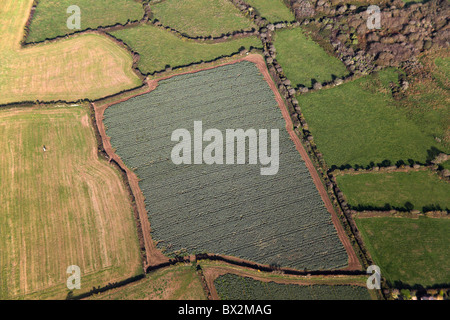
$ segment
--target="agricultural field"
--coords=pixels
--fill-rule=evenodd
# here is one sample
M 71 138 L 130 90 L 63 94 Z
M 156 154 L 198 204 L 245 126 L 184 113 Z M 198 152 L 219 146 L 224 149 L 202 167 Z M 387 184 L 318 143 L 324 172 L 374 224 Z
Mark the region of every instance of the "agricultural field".
M 436 57 L 434 60 L 434 66 L 436 67 L 434 70 L 433 75 L 442 86 L 450 87 L 449 81 L 450 77 L 450 57 L 446 56 L 439 56 L 441 57 Z
M 142 4 L 135 0 L 78 0 L 75 2 L 71 0 L 40 0 L 36 9 L 30 28 L 30 32 L 26 42 L 30 43 L 33 42 L 38 42 L 54 38 L 89 29 L 95 29 L 101 26 L 110 26 L 118 24 L 124 24 L 128 21 L 137 21 L 142 19 L 144 15 Z M 73 14 L 65 12 L 72 5 L 76 5 L 80 8 L 81 14 L 81 30 L 72 30 L 67 27 L 67 19 Z
M 139 70 L 145 74 L 152 74 L 155 72 L 163 70 L 168 66 L 173 68 L 186 66 L 194 63 L 198 63 L 204 61 L 211 61 L 223 56 L 228 56 L 239 52 L 242 47 L 248 50 L 252 48 L 261 48 L 262 44 L 256 36 L 241 38 L 218 43 L 203 43 L 182 39 L 175 35 L 167 31 L 151 25 L 139 25 L 141 26 L 110 32 L 113 36 L 123 41 L 135 51 L 140 54 L 140 59 L 138 65 Z
M 433 148 L 445 151 L 445 145 L 437 141 L 431 132 L 441 129 L 436 123 L 425 118 L 414 117 L 410 116 L 405 108 L 398 104 L 392 97 L 388 89 L 389 82 L 396 77 L 396 69 L 384 69 L 376 74 L 372 74 L 330 89 L 326 89 L 298 96 L 298 100 L 318 148 L 323 154 L 328 166 L 356 165 L 367 166 L 372 162 L 376 164 L 388 160 L 393 164 L 402 159 L 406 164 L 408 159 L 424 163 L 429 159 L 429 151 Z M 421 106 L 425 112 L 434 117 L 436 111 L 425 106 Z
M 201 36 L 210 36 L 217 37 L 234 31 L 249 30 L 257 27 L 248 19 L 228 0 L 166 0 L 150 6 L 151 7 L 153 18 L 159 20 L 164 26 L 168 26 L 182 33 L 192 37 Z
M 416 210 L 427 211 L 432 206 L 439 207 L 443 210 L 450 210 L 450 184 L 440 178 L 434 173 L 430 171 L 411 172 L 373 173 L 357 174 L 353 175 L 349 174 L 336 177 L 340 188 L 345 195 L 349 204 L 353 207 L 370 207 L 381 208 L 387 204 L 393 207 L 404 207 L 406 202 L 410 202 Z
M 447 161 L 441 164 L 444 169 L 450 170 L 450 160 Z
M 292 83 L 293 87 L 303 86 L 308 87 L 312 87 L 315 82 L 323 83 L 332 81 L 336 77 L 343 77 L 349 74 L 344 64 L 338 59 L 328 54 L 315 42 L 314 42 L 305 31 L 299 28 L 279 30 L 275 32 L 275 37 L 274 44 L 277 51 L 277 60 L 281 65 L 286 76 Z
M 249 277 L 244 277 L 229 273 L 218 277 L 214 282 L 215 287 L 221 300 L 372 300 L 367 288 L 363 286 L 341 285 L 306 285 L 288 284 L 272 282 L 265 282 L 256 280 Z
M 68 293 L 66 268 L 72 264 L 81 268 L 81 290 L 77 290 L 77 295 L 97 287 L 124 280 L 142 273 L 141 260 L 136 228 L 128 192 L 116 170 L 98 157 L 96 139 L 90 123 L 90 114 L 86 106 L 71 107 L 64 105 L 49 107 L 28 107 L 4 109 L 0 110 L 0 147 L 4 152 L 0 153 L 0 180 L 3 186 L 0 191 L 0 299 L 64 299 Z
M 282 116 L 274 95 L 258 68 L 252 62 L 244 61 L 203 71 L 177 76 L 159 81 L 156 89 L 151 92 L 111 106 L 105 112 L 104 122 L 113 147 L 128 167 L 133 170 L 141 180 L 139 184 L 145 198 L 152 231 L 152 238 L 166 255 L 201 253 L 205 252 L 228 255 L 261 263 L 308 270 L 337 269 L 348 266 L 348 256 L 308 170 L 286 131 L 286 123 Z M 260 165 L 241 165 L 235 164 L 217 165 L 175 165 L 171 159 L 171 150 L 176 144 L 170 140 L 174 129 L 185 128 L 191 132 L 195 121 L 201 121 L 204 129 L 215 128 L 223 132 L 227 129 L 280 129 L 279 172 L 275 175 L 260 175 Z
M 131 283 L 121 288 L 114 289 L 89 297 L 90 300 L 205 300 L 206 298 L 200 278 L 194 266 L 181 264 L 158 270 L 146 275 L 145 279 Z
M 54 101 L 58 100 L 75 101 L 86 98 L 96 99 L 139 86 L 143 83 L 132 70 L 132 57 L 127 51 L 105 37 L 93 34 L 83 35 L 49 44 L 42 44 L 25 48 L 20 48 L 20 42 L 33 0 L 6 0 L 0 16 L 0 62 L 0 104 L 25 101 Z
M 288 22 L 295 21 L 295 16 L 285 4 L 283 0 L 246 0 L 245 2 L 255 8 L 257 13 L 262 17 L 272 23 L 281 22 Z
M 406 286 L 414 287 L 416 285 L 425 287 L 449 285 L 450 281 L 450 268 L 448 262 L 450 258 L 450 248 L 448 244 L 448 236 L 450 232 L 450 219 L 444 219 L 422 217 L 418 219 L 404 218 L 357 218 L 356 223 L 362 235 L 365 244 L 376 265 L 380 267 L 382 276 L 386 278 L 391 285 L 400 288 Z

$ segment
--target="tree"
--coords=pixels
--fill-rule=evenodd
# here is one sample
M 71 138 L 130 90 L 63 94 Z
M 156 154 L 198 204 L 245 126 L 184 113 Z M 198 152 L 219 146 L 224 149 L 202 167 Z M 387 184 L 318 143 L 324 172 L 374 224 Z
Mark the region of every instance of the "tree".
M 412 211 L 414 208 L 414 206 L 411 202 L 407 201 L 404 206 L 405 206 L 406 210 L 408 211 Z

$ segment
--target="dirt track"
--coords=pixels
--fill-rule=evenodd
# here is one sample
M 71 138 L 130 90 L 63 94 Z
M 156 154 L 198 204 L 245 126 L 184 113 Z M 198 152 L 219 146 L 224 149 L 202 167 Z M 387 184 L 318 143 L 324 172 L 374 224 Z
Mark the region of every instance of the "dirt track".
M 98 126 L 99 132 L 102 138 L 104 148 L 110 159 L 114 159 L 127 173 L 130 186 L 136 199 L 136 203 L 139 214 L 144 241 L 147 259 L 145 268 L 148 266 L 155 266 L 169 261 L 169 258 L 163 255 L 161 251 L 157 249 L 152 239 L 150 233 L 151 229 L 146 210 L 144 200 L 144 196 L 139 187 L 139 179 L 133 171 L 129 170 L 111 146 L 110 139 L 106 134 L 105 127 L 103 122 L 105 109 L 110 106 L 127 100 L 135 96 L 151 92 L 157 87 L 159 81 L 179 75 L 193 73 L 243 61 L 249 61 L 255 63 L 274 93 L 275 97 L 286 123 L 286 127 L 289 134 L 306 165 L 325 205 L 330 214 L 338 235 L 346 250 L 348 257 L 348 265 L 344 270 L 361 270 L 361 266 L 357 257 L 333 207 L 328 195 L 312 162 L 298 137 L 293 130 L 293 125 L 283 99 L 279 93 L 268 71 L 264 60 L 262 56 L 258 54 L 250 54 L 242 58 L 221 64 L 176 74 L 152 80 L 147 82 L 148 90 L 107 104 L 102 104 L 98 105 L 94 103 L 95 115 Z

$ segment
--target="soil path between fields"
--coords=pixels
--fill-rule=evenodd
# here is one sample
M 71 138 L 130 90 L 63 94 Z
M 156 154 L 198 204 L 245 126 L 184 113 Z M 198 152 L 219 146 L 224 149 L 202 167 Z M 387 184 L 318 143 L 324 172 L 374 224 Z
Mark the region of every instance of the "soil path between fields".
M 145 269 L 149 266 L 155 266 L 166 263 L 171 260 L 155 247 L 157 246 L 151 238 L 151 229 L 144 200 L 144 196 L 139 186 L 139 179 L 134 172 L 127 168 L 123 161 L 115 152 L 106 133 L 105 127 L 103 122 L 105 110 L 110 106 L 127 100 L 136 96 L 148 93 L 157 88 L 159 81 L 180 75 L 194 73 L 244 61 L 255 63 L 274 93 L 279 107 L 286 122 L 286 128 L 297 149 L 310 173 L 316 187 L 328 211 L 331 215 L 332 221 L 339 237 L 348 255 L 348 266 L 342 270 L 361 270 L 361 266 L 350 242 L 342 226 L 325 189 L 315 168 L 300 140 L 293 130 L 293 125 L 289 115 L 288 110 L 269 73 L 265 62 L 262 56 L 258 54 L 249 54 L 244 57 L 217 65 L 209 66 L 204 68 L 192 70 L 163 77 L 156 79 L 146 81 L 148 89 L 142 92 L 105 104 L 101 104 L 93 103 L 95 111 L 95 115 L 99 132 L 101 136 L 105 150 L 111 160 L 114 160 L 125 170 L 128 177 L 129 183 L 135 198 L 143 235 L 146 254 L 146 262 Z M 235 257 L 236 262 L 242 260 Z

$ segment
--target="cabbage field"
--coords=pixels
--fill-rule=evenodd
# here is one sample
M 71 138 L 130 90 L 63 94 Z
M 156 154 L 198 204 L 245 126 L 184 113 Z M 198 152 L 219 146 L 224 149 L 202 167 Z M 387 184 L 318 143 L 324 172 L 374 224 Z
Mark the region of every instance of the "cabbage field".
M 111 106 L 105 112 L 104 122 L 113 147 L 128 167 L 133 169 L 140 179 L 140 187 L 145 197 L 153 238 L 166 255 L 209 253 L 229 255 L 263 264 L 272 264 L 304 270 L 326 270 L 346 267 L 348 258 L 327 211 L 304 163 L 289 136 L 286 125 L 272 91 L 255 64 L 245 61 L 194 73 L 176 76 L 160 81 L 158 87 L 151 92 Z M 260 165 L 240 164 L 185 164 L 175 165 L 171 159 L 171 150 L 178 143 L 171 141 L 172 132 L 183 127 L 193 134 L 194 121 L 202 121 L 204 130 L 214 128 L 224 133 L 226 129 L 279 129 L 279 170 L 277 175 L 260 176 Z
M 244 277 L 233 274 L 226 274 L 220 276 L 214 280 L 214 285 L 221 300 L 372 300 L 367 287 L 351 285 L 323 285 L 319 284 L 309 285 L 285 284 L 281 283 L 259 281 L 248 277 Z

